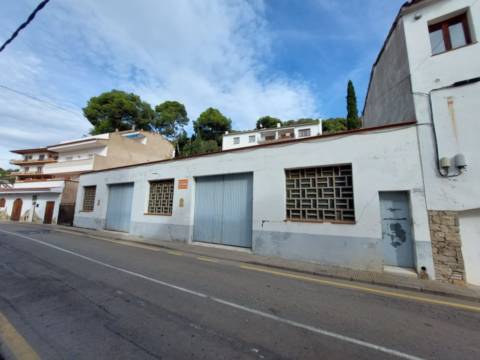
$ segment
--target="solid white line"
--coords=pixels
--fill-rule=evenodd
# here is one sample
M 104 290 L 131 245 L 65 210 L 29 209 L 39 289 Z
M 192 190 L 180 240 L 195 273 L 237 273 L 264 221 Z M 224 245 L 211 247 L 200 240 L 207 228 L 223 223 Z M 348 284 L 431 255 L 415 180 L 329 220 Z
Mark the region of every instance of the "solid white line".
M 186 293 L 213 301 L 217 303 L 237 309 L 266 318 L 298 328 L 346 342 L 396 356 L 400 358 L 412 360 L 422 360 L 422 358 L 411 355 L 392 349 L 364 341 L 339 334 L 301 323 L 291 320 L 283 318 L 258 310 L 254 309 L 203 293 L 192 290 L 166 282 L 119 267 L 95 259 L 63 248 L 49 243 L 10 231 L 0 230 L 1 232 L 29 240 L 34 242 L 57 250 L 80 258 L 99 265 L 139 278 L 164 286 Z

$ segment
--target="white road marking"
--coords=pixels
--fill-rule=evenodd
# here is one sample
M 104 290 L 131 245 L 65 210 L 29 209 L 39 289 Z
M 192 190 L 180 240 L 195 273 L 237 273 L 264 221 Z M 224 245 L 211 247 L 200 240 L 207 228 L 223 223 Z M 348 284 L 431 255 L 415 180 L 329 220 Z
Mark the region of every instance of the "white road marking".
M 145 280 L 167 287 L 221 304 L 230 307 L 282 323 L 304 330 L 367 348 L 405 359 L 414 360 L 423 360 L 422 358 L 368 342 L 312 326 L 304 324 L 245 306 L 238 304 L 200 292 L 192 290 L 166 282 L 132 271 L 103 262 L 95 259 L 63 248 L 31 237 L 8 231 L 0 230 L 1 232 L 22 238 L 60 251 L 80 258 L 99 265 Z

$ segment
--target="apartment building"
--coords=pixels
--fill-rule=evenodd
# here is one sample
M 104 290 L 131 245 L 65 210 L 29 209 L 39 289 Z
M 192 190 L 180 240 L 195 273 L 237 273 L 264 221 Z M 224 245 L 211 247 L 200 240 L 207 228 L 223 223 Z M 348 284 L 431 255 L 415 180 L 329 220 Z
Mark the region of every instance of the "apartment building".
M 14 159 L 10 163 L 21 168 L 16 174 L 16 181 L 13 186 L 0 189 L 0 218 L 21 221 L 41 223 L 72 223 L 74 207 L 79 175 L 86 171 L 99 170 L 119 166 L 171 158 L 175 156 L 174 147 L 159 134 L 143 131 L 123 131 L 90 136 L 79 139 L 65 141 L 41 148 L 13 150 L 12 153 L 21 155 L 21 159 Z

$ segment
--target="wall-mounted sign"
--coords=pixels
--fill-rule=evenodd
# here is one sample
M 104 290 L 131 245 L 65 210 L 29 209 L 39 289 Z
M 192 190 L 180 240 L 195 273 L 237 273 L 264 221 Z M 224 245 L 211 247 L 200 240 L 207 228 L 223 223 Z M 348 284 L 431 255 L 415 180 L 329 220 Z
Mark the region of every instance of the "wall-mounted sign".
M 188 189 L 188 179 L 179 179 L 178 182 L 178 189 Z

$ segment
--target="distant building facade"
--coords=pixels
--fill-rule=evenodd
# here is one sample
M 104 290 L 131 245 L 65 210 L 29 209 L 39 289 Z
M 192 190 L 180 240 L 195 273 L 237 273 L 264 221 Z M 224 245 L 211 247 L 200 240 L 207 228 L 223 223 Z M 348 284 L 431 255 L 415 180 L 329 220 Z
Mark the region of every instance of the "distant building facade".
M 85 171 L 98 170 L 113 167 L 163 159 L 168 159 L 174 157 L 174 147 L 159 134 L 142 131 L 126 131 L 107 133 L 63 142 L 42 148 L 13 150 L 12 152 L 23 157 L 19 159 L 14 159 L 10 163 L 20 167 L 19 171 L 15 172 L 16 182 L 11 186 L 4 185 L 0 190 L 0 219 L 40 223 L 56 223 L 60 217 L 60 222 L 69 223 L 73 222 L 73 213 L 79 175 Z
M 274 128 L 268 128 L 237 132 L 228 132 L 223 136 L 222 145 L 222 150 L 227 150 L 252 146 L 269 143 L 315 136 L 322 135 L 322 127 L 320 119 L 317 124 L 303 124 L 288 126 L 280 126 L 280 124 Z

